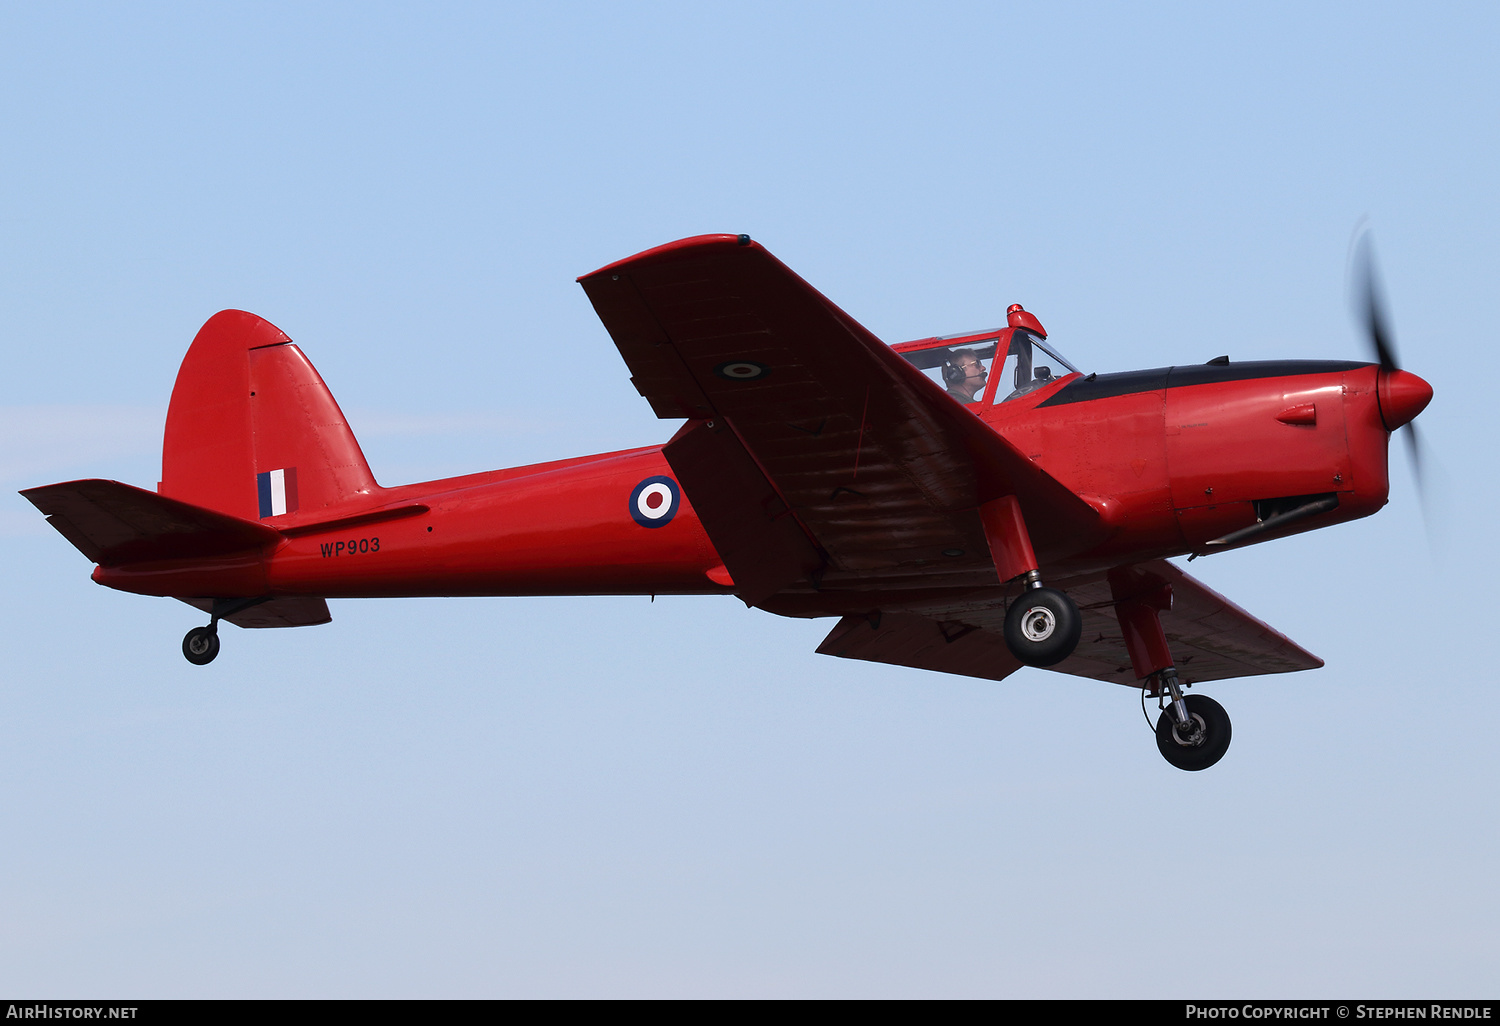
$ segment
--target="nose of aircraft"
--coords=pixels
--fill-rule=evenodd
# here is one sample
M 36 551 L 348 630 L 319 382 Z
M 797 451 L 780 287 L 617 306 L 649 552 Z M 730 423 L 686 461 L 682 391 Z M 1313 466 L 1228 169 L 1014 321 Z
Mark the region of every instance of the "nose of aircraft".
M 1381 418 L 1387 430 L 1393 431 L 1410 422 L 1426 408 L 1433 396 L 1433 390 L 1429 383 L 1411 372 L 1398 369 L 1382 369 L 1379 373 L 1377 393 Z

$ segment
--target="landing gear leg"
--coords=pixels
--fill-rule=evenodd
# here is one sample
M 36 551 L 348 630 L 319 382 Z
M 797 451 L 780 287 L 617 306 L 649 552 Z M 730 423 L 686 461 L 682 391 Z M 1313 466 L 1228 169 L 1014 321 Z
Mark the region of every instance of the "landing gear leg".
M 1025 590 L 1010 606 L 1004 623 L 1004 636 L 1011 653 L 1023 664 L 1040 667 L 1053 666 L 1073 653 L 1081 637 L 1082 619 L 1076 603 L 1064 592 L 1042 586 L 1039 571 L 1031 570 L 1024 576 Z
M 187 660 L 196 665 L 206 665 L 214 660 L 220 649 L 217 625 L 219 621 L 268 600 L 269 596 L 263 597 L 213 600 L 210 624 L 206 626 L 194 628 L 185 635 L 182 644 L 182 652 Z
M 1076 603 L 1064 592 L 1043 586 L 1029 532 L 1018 499 L 1013 495 L 1005 495 L 982 503 L 978 511 L 999 581 L 1022 580 L 1023 592 L 1009 607 L 1004 624 L 1004 638 L 1011 653 L 1021 664 L 1039 667 L 1053 666 L 1072 654 L 1081 638 L 1082 618 Z
M 1155 732 L 1160 753 L 1175 767 L 1191 771 L 1206 769 L 1221 760 L 1231 742 L 1231 725 L 1228 715 L 1216 701 L 1201 695 L 1184 697 L 1172 653 L 1159 616 L 1173 607 L 1170 585 L 1134 580 L 1126 573 L 1115 572 L 1110 579 L 1118 619 L 1135 674 L 1146 694 L 1171 699 L 1157 721 Z
M 1159 718 L 1155 730 L 1158 747 L 1164 758 L 1175 767 L 1189 771 L 1205 769 L 1217 763 L 1226 752 L 1231 740 L 1232 726 L 1226 711 L 1213 699 L 1201 695 L 1183 696 L 1177 680 L 1175 668 L 1169 667 L 1161 672 L 1159 679 L 1163 688 L 1169 692 L 1172 700 Z

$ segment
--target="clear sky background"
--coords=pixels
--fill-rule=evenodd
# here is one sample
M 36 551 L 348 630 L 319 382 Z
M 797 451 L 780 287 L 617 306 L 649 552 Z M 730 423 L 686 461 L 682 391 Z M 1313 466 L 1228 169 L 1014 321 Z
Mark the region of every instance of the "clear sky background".
M 1500 278 L 1500 16 L 1490 4 L 876 5 L 853 4 L 15 5 L 0 11 L 0 993 L 72 996 L 1494 996 L 1500 987 L 1500 759 L 1496 742 L 1496 283 Z M 1362 359 L 1344 283 L 1351 230 L 1367 214 L 1377 236 L 1402 359 L 1437 390 L 1419 424 L 1432 456 L 1432 536 L 1398 447 L 1390 505 L 1373 519 L 1193 563 L 1193 572 L 1326 659 L 1325 670 L 1208 686 L 1234 717 L 1234 744 L 1219 767 L 1187 775 L 1161 760 L 1132 689 L 1027 669 L 999 684 L 814 655 L 831 622 L 782 620 L 723 597 L 337 601 L 328 627 L 226 633 L 218 661 L 192 668 L 177 646 L 201 615 L 178 602 L 108 592 L 15 489 L 89 475 L 154 487 L 173 375 L 199 324 L 225 306 L 257 311 L 298 341 L 341 401 L 380 481 L 392 484 L 666 440 L 573 278 L 654 244 L 705 232 L 748 232 L 886 341 L 993 326 L 1019 300 L 1085 371 L 1281 356 Z

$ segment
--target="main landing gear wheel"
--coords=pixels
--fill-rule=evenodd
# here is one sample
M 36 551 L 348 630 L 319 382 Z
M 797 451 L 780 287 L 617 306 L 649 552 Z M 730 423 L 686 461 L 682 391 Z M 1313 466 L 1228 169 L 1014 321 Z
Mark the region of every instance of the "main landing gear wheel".
M 1232 731 L 1230 719 L 1222 706 L 1212 699 L 1201 695 L 1189 695 L 1183 699 L 1192 728 L 1186 731 L 1175 722 L 1170 707 L 1162 712 L 1155 729 L 1159 749 L 1168 762 L 1180 769 L 1190 771 L 1202 770 L 1214 765 L 1222 758 L 1230 744 Z
M 1011 653 L 1023 664 L 1038 667 L 1052 666 L 1072 654 L 1081 637 L 1082 621 L 1078 607 L 1067 594 L 1051 587 L 1029 588 L 1009 606 L 1004 625 L 1004 636 Z
M 190 630 L 183 639 L 182 650 L 187 660 L 196 665 L 205 665 L 213 661 L 220 649 L 220 643 L 215 626 L 202 626 Z

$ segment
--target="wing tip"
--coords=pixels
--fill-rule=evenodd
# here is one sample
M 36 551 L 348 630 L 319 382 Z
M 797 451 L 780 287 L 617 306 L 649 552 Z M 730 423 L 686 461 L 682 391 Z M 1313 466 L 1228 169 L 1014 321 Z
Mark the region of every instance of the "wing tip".
M 50 515 L 50 511 L 41 504 L 53 495 L 77 493 L 85 486 L 113 486 L 120 485 L 125 488 L 122 483 L 106 479 L 91 478 L 87 479 L 78 479 L 20 489 L 17 493 L 24 497 L 45 515 Z
M 580 283 L 607 273 L 616 273 L 628 265 L 635 265 L 715 250 L 743 247 L 760 248 L 747 234 L 730 234 L 721 233 L 694 236 L 663 244 L 611 263 L 576 279 Z

